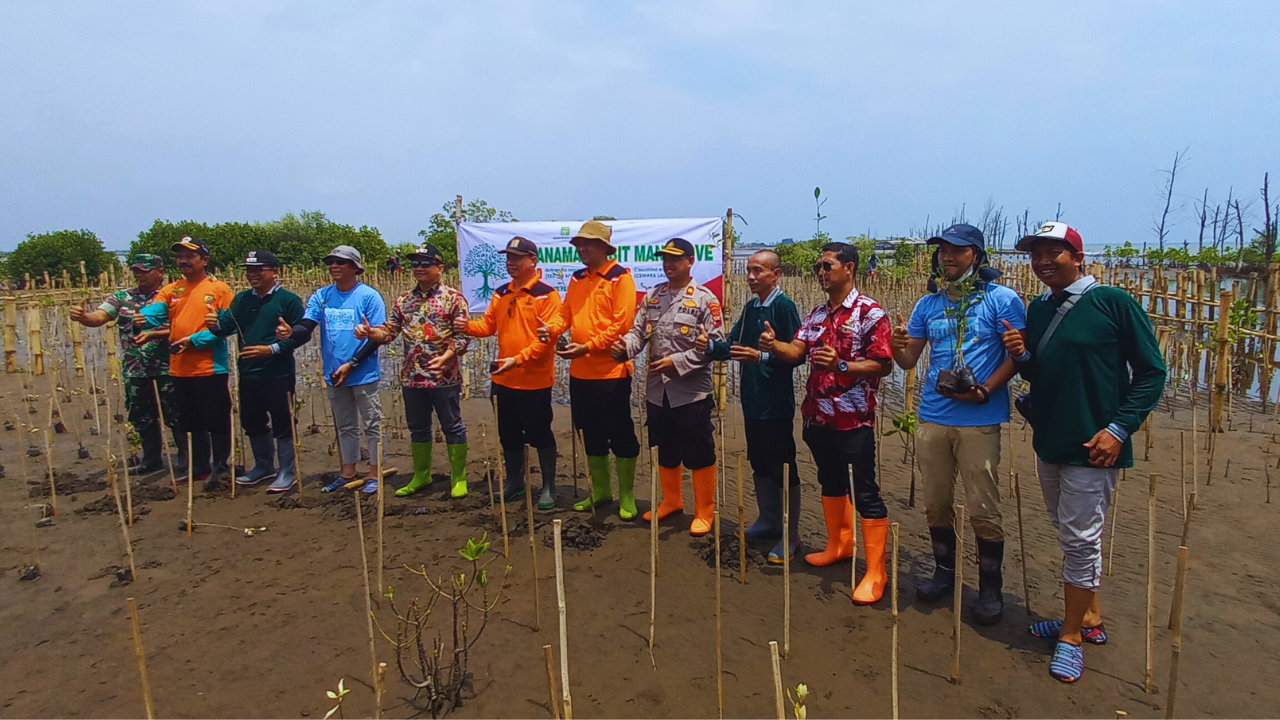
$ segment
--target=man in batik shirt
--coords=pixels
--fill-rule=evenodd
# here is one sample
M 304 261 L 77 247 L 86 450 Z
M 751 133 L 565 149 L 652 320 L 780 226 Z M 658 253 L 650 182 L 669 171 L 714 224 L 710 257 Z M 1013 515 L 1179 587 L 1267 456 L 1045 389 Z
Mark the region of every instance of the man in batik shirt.
M 459 359 L 468 349 L 470 338 L 453 330 L 453 319 L 468 317 L 468 305 L 462 292 L 439 283 L 445 261 L 436 246 L 426 243 L 407 255 L 417 286 L 396 298 L 384 324 L 372 327 L 362 321 L 355 329 L 355 336 L 372 340 L 361 352 L 370 352 L 378 345 L 389 343 L 404 333 L 404 354 L 400 373 L 407 424 L 410 431 L 414 473 L 409 483 L 395 492 L 398 497 L 410 496 L 431 482 L 432 436 L 431 416 L 434 411 L 445 438 L 451 470 L 451 497 L 458 498 L 467 495 L 466 471 L 467 447 L 466 428 L 461 415 L 461 376 Z
M 75 305 L 70 310 L 71 319 L 87 327 L 97 327 L 115 321 L 122 348 L 121 363 L 128 419 L 142 440 L 142 457 L 129 472 L 143 475 L 163 469 L 163 435 L 160 418 L 162 408 L 164 424 L 173 431 L 180 458 L 173 471 L 179 472 L 178 464 L 186 468 L 186 435 L 178 432 L 173 387 L 169 377 L 168 326 L 147 331 L 135 319 L 141 308 L 151 303 L 165 279 L 163 259 L 156 255 L 139 253 L 130 257 L 130 268 L 138 285 L 132 288 L 119 290 L 107 297 L 97 309 L 91 311 Z
M 826 550 L 804 556 L 811 565 L 824 566 L 853 555 L 853 507 L 850 503 L 850 471 L 852 467 L 852 493 L 861 522 L 867 572 L 852 594 L 853 602 L 868 605 L 881 599 L 887 579 L 884 557 L 889 522 L 876 477 L 875 448 L 875 410 L 880 379 L 891 372 L 891 324 L 883 307 L 854 288 L 853 281 L 859 261 L 856 246 L 837 242 L 825 245 L 814 272 L 829 301 L 812 309 L 792 342 L 777 341 L 774 329 L 766 323 L 758 344 L 761 351 L 772 352 L 785 362 L 810 362 L 810 373 L 802 406 L 803 438 L 810 449 L 817 468 L 828 535 Z

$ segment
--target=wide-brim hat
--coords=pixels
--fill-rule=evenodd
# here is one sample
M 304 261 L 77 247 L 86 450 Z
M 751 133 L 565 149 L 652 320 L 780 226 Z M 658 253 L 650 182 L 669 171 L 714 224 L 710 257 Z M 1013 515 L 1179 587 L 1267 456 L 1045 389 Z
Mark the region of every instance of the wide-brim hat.
M 616 247 L 612 244 L 611 240 L 612 228 L 601 221 L 591 220 L 584 223 L 579 230 L 570 240 L 571 244 L 580 239 L 592 239 L 601 241 L 609 248 L 610 252 L 616 251 Z
M 357 269 L 357 274 L 361 274 L 365 272 L 362 262 L 362 256 L 360 252 L 353 247 L 345 245 L 339 245 L 321 260 L 327 264 L 330 259 L 342 259 L 353 263 Z

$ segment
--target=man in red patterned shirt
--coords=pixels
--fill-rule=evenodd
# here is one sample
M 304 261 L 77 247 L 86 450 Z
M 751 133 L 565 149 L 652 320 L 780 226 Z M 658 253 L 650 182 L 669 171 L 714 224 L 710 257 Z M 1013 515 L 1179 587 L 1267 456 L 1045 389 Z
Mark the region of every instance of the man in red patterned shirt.
M 829 301 L 814 308 L 804 320 L 793 342 L 778 342 L 768 322 L 758 344 L 761 351 L 773 352 L 783 362 L 798 363 L 807 359 L 811 367 L 801 411 L 804 423 L 803 439 L 810 448 L 817 468 L 828 535 L 826 550 L 806 555 L 806 562 L 822 567 L 853 555 L 853 506 L 850 501 L 849 469 L 852 465 L 852 490 L 861 522 L 868 571 L 851 596 L 856 604 L 871 604 L 881 599 L 887 579 L 884 558 L 889 523 L 875 474 L 875 410 L 880 379 L 891 372 L 891 324 L 883 307 L 856 289 L 853 282 L 858 263 L 858 251 L 852 244 L 835 242 L 825 245 L 813 270 Z

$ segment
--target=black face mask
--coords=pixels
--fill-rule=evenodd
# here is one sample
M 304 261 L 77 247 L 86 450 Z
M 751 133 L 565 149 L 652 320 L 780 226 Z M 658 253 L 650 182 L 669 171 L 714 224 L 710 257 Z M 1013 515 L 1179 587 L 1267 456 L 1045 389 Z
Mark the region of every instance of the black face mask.
M 989 266 L 989 259 L 985 250 L 978 247 L 975 251 L 974 272 L 978 277 L 979 283 L 986 283 L 994 280 L 1004 274 L 999 270 Z M 931 258 L 931 272 L 928 282 L 928 290 L 932 293 L 939 291 L 936 279 L 942 274 L 939 258 L 939 250 L 935 248 Z

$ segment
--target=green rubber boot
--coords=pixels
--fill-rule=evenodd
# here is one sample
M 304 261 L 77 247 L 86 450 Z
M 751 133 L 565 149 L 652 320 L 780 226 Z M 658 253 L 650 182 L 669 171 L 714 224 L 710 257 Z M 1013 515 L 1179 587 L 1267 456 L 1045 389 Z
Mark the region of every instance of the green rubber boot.
M 573 505 L 574 510 L 581 511 L 590 511 L 596 506 L 612 501 L 611 486 L 611 475 L 608 455 L 603 456 L 587 456 L 587 461 L 592 487 L 589 497 Z
M 408 497 L 432 482 L 431 467 L 433 443 L 423 443 L 411 442 L 411 448 L 414 474 L 409 483 L 395 491 L 396 497 Z
M 449 495 L 453 498 L 465 497 L 468 492 L 466 472 L 466 465 L 468 453 L 468 443 L 459 443 L 446 445 L 451 470 L 450 477 L 451 491 Z
M 615 463 L 619 488 L 619 517 L 624 520 L 631 520 L 639 514 L 635 504 L 634 486 L 637 461 L 638 457 L 630 458 L 615 458 Z

